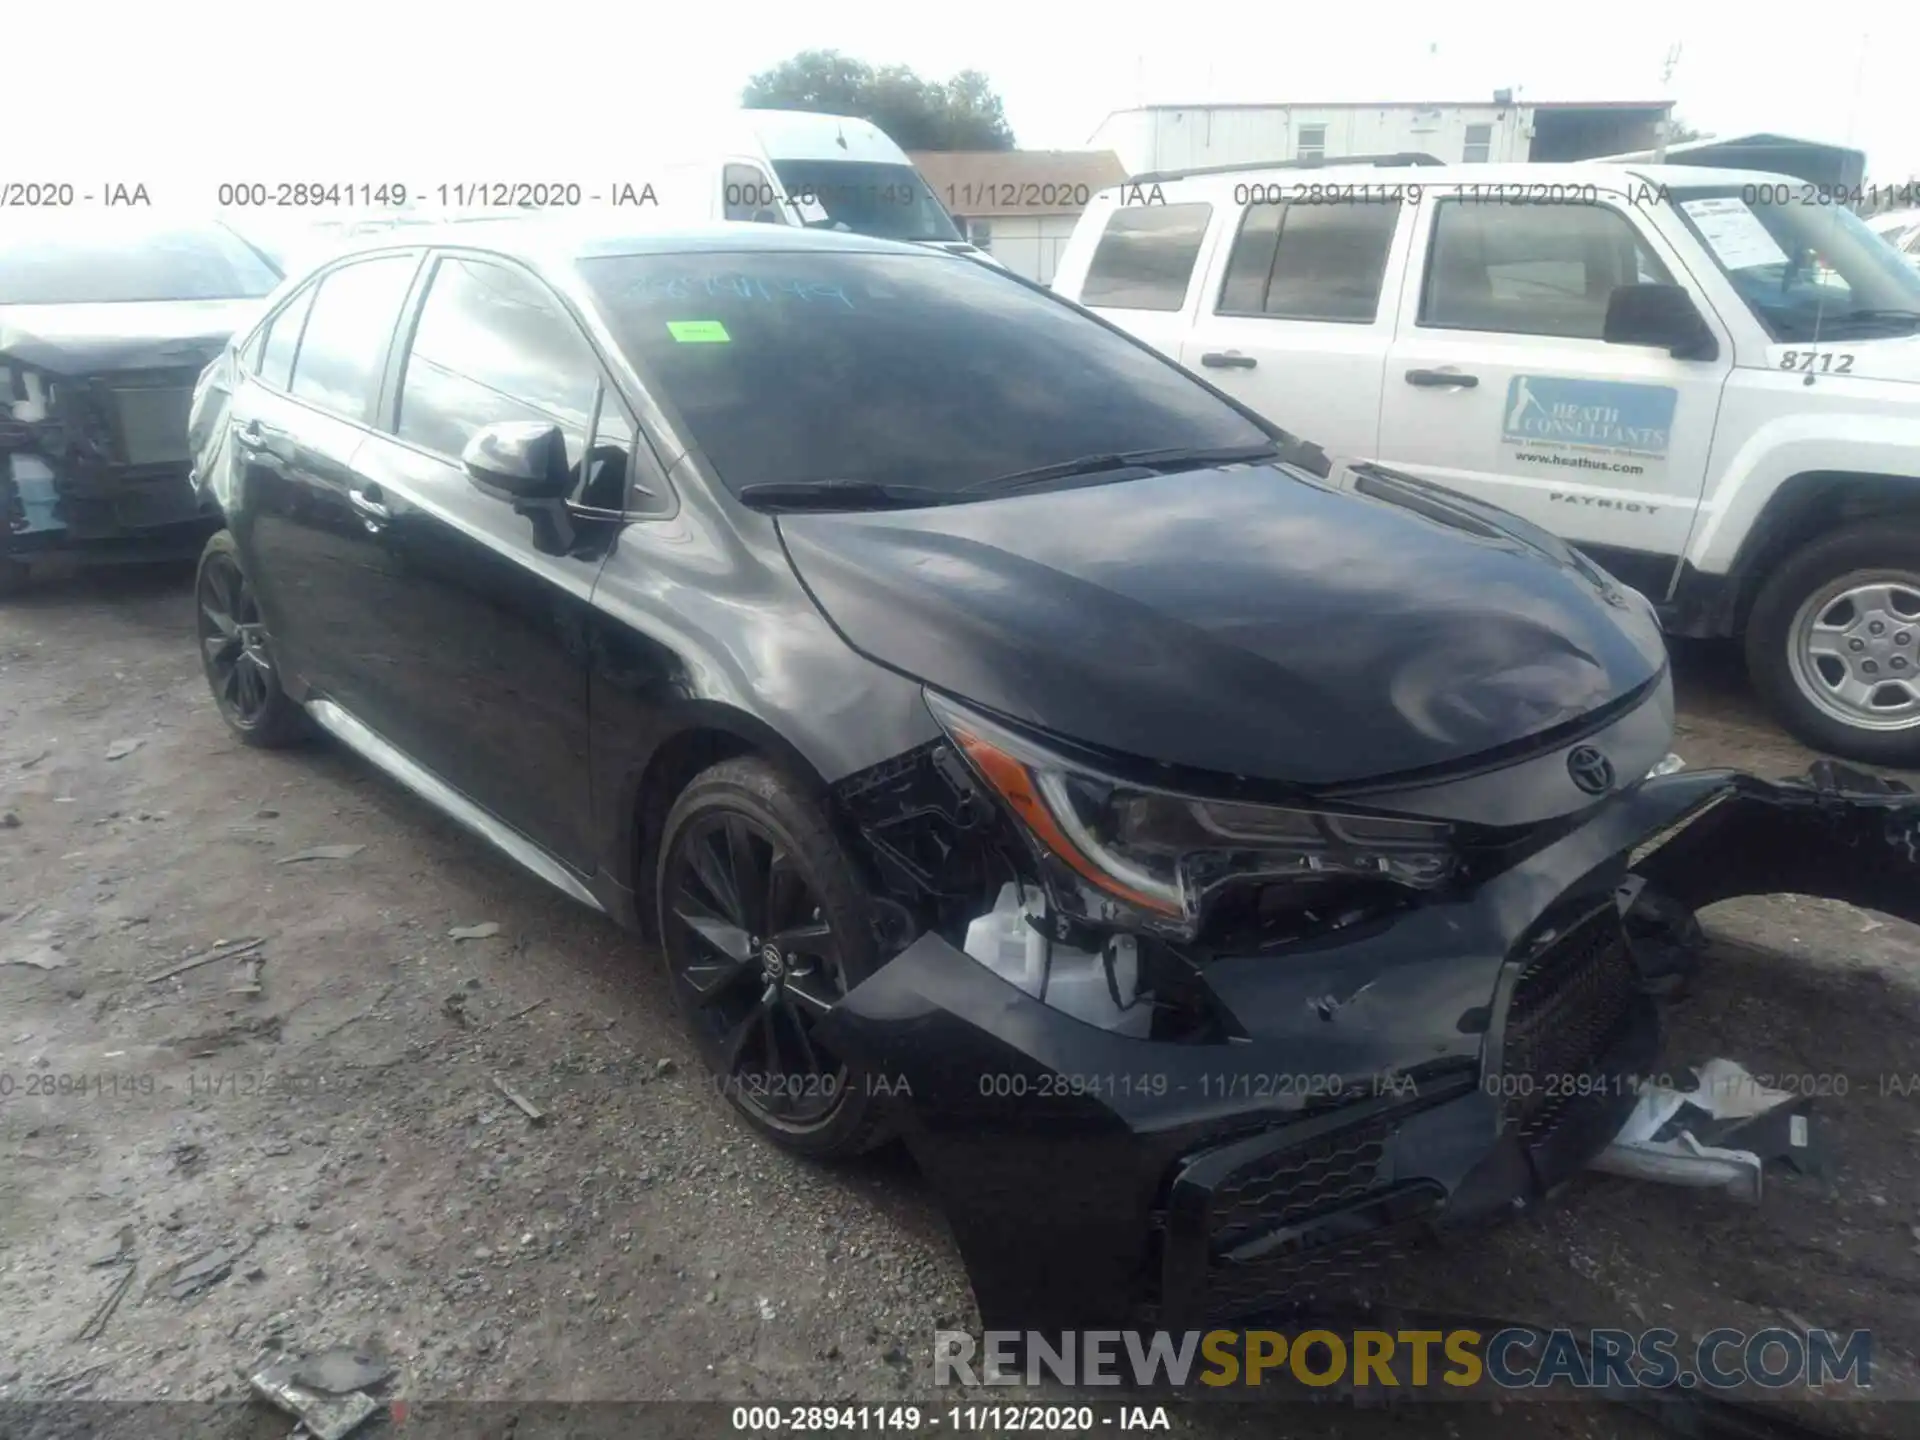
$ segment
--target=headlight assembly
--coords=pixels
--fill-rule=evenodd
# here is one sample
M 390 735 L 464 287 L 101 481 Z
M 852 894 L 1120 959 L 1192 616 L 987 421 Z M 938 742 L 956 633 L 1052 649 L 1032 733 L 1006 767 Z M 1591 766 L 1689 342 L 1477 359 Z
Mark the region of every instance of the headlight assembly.
M 934 694 L 927 703 L 959 751 L 1022 823 L 1048 871 L 1047 879 L 1062 909 L 1090 921 L 1137 927 L 1188 939 L 1196 933 L 1210 900 L 1224 888 L 1247 884 L 1317 888 L 1336 880 L 1374 880 L 1422 891 L 1439 885 L 1456 873 L 1452 827 L 1440 822 L 1216 800 L 1155 789 L 1099 774 Z

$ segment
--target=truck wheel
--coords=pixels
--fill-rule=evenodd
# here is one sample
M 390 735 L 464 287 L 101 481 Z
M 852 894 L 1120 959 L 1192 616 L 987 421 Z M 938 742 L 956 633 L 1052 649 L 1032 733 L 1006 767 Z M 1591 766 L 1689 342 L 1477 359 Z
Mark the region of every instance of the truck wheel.
M 1787 728 L 1807 744 L 1848 760 L 1903 767 L 1920 766 L 1920 525 L 1908 520 L 1858 523 L 1824 535 L 1790 555 L 1762 587 L 1747 621 L 1745 647 L 1750 678 Z

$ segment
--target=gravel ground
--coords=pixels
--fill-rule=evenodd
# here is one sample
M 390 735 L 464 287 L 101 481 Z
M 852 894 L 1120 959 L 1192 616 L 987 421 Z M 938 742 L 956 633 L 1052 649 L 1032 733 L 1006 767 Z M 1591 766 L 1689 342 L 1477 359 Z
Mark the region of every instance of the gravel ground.
M 710 1088 L 672 1020 L 656 959 L 337 749 L 261 754 L 227 738 L 195 667 L 186 577 L 140 571 L 51 581 L 0 609 L 0 1382 L 4 1398 L 241 1399 L 241 1368 L 267 1347 L 373 1346 L 392 1357 L 407 1395 L 495 1400 L 927 1400 L 932 1329 L 978 1324 L 964 1273 L 933 1198 L 897 1150 L 839 1170 L 794 1161 L 748 1135 Z M 1484 1244 L 1408 1266 L 1410 1302 L 1573 1323 L 1871 1326 L 1880 1374 L 1900 1373 L 1920 1338 L 1920 1109 L 1879 1077 L 1919 1072 L 1920 930 L 1823 901 L 1739 901 L 1708 913 L 1714 958 L 1675 1020 L 1675 1055 L 1729 1054 L 1758 1070 L 1846 1073 L 1850 1094 L 1821 1105 L 1840 1157 L 1833 1181 L 1772 1180 L 1762 1208 L 1596 1176 Z M 1757 716 L 1722 648 L 1681 653 L 1685 758 L 1788 774 L 1809 758 Z M 1288 1433 L 1362 1436 L 1656 1433 L 1622 1411 L 1560 1403 L 1517 1418 L 1514 1407 L 1378 1412 L 1337 1405 L 1289 1415 Z M 1181 1423 L 1195 1434 L 1274 1433 L 1260 1413 L 1221 1405 Z M 126 1246 L 137 1262 L 123 1297 L 94 1338 L 76 1338 L 127 1267 L 94 1263 Z M 164 979 L 181 961 L 251 940 L 260 944 Z M 530 1121 L 502 1086 L 543 1112 Z

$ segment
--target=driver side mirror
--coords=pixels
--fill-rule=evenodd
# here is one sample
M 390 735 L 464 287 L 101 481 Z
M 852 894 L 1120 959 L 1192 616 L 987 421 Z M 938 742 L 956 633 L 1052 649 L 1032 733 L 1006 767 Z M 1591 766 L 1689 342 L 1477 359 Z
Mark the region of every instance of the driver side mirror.
M 1719 343 L 1686 288 L 1673 284 L 1635 284 L 1615 287 L 1610 293 L 1601 338 L 1607 343 L 1665 348 L 1674 358 L 1710 361 L 1719 358 Z
M 558 425 L 540 422 L 500 422 L 483 427 L 471 437 L 460 457 L 471 481 L 482 491 L 497 499 L 534 502 L 563 500 L 572 489 L 573 480 L 563 435 Z

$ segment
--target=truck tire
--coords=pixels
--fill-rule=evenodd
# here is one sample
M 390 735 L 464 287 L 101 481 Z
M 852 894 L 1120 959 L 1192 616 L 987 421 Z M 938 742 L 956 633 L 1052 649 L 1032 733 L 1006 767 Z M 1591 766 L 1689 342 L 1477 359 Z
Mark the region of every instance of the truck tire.
M 1822 535 L 1788 556 L 1762 586 L 1747 620 L 1744 649 L 1751 681 L 1787 729 L 1808 745 L 1842 758 L 1878 765 L 1920 768 L 1920 522 L 1898 519 L 1859 522 Z

